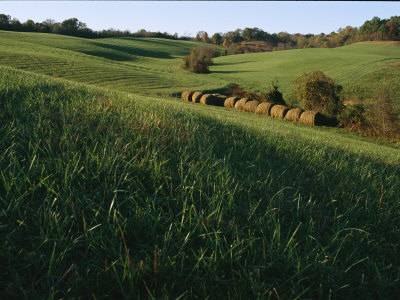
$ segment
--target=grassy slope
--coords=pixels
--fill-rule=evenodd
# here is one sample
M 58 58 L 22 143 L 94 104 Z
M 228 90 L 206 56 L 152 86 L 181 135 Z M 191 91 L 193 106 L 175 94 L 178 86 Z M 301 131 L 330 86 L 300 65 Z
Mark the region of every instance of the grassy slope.
M 138 297 L 145 296 L 199 298 L 229 296 L 235 297 L 328 298 L 358 297 L 394 298 L 400 286 L 398 246 L 399 242 L 400 147 L 384 145 L 330 128 L 317 128 L 220 108 L 182 102 L 167 98 L 150 98 L 59 81 L 1 67 L 0 78 L 0 171 L 1 234 L 0 239 L 0 296 L 5 297 L 45 297 L 54 298 L 121 296 Z
M 166 93 L 178 93 L 189 86 L 200 88 L 207 86 L 214 88 L 222 86 L 207 78 L 180 70 L 181 57 L 189 53 L 190 49 L 200 43 L 180 41 L 171 41 L 163 39 L 143 39 L 127 38 L 91 40 L 47 34 L 38 34 L 2 31 L 0 35 L 0 63 L 6 65 L 56 77 L 103 86 L 115 89 L 154 95 Z
M 207 75 L 191 74 L 180 69 L 180 57 L 188 53 L 190 48 L 200 43 L 156 39 L 146 39 L 124 38 L 91 40 L 62 36 L 45 34 L 8 32 L 2 31 L 0 35 L 0 64 L 6 65 L 49 75 L 103 86 L 115 89 L 150 95 L 169 95 L 180 92 L 185 89 L 206 90 L 220 89 L 226 87 L 231 83 L 238 83 L 247 88 L 256 91 L 266 89 L 272 80 L 278 79 L 284 92 L 289 92 L 290 87 L 289 83 L 303 72 L 318 69 L 323 71 L 345 87 L 345 92 L 351 97 L 358 95 L 363 99 L 373 97 L 376 90 L 384 87 L 392 93 L 392 99 L 395 104 L 400 106 L 400 89 L 396 83 L 400 77 L 400 67 L 391 65 L 400 61 L 400 48 L 389 44 L 358 44 L 332 49 L 306 49 L 220 57 L 215 59 L 215 66 L 211 67 L 212 74 Z
M 400 47 L 389 44 L 369 44 L 361 43 L 343 47 L 328 49 L 303 49 L 268 53 L 248 54 L 238 55 L 218 58 L 215 65 L 211 69 L 215 77 L 238 83 L 248 89 L 259 91 L 265 90 L 271 81 L 278 79 L 286 98 L 291 89 L 290 83 L 303 72 L 308 72 L 319 69 L 344 87 L 344 92 L 347 98 L 358 98 L 365 101 L 375 97 L 378 90 L 388 91 L 394 104 L 400 108 L 400 89 L 397 83 L 400 79 L 400 68 L 398 64 L 400 60 Z
M 89 41 L 75 38 L 37 34 L 0 32 L 0 62 L 15 68 L 113 88 L 108 90 L 34 75 L 5 68 L 0 68 L 0 208 L 0 262 L 0 296 L 57 297 L 120 295 L 135 297 L 139 295 L 200 297 L 239 296 L 294 298 L 298 296 L 313 298 L 373 297 L 394 298 L 400 285 L 398 251 L 400 222 L 399 215 L 400 149 L 331 128 L 317 128 L 225 109 L 178 101 L 169 97 L 146 97 L 117 91 L 122 90 L 154 95 L 175 93 L 185 88 L 208 89 L 222 87 L 234 79 L 252 88 L 250 80 L 269 75 L 261 69 L 248 78 L 243 70 L 248 61 L 240 62 L 246 55 L 217 58 L 216 70 L 224 60 L 227 73 L 204 75 L 188 74 L 179 69 L 180 57 L 194 44 L 153 39 L 122 39 Z M 348 67 L 371 84 L 378 77 L 385 81 L 396 80 L 397 69 L 376 62 L 371 70 L 350 62 Z M 392 48 L 385 47 L 378 54 L 393 59 Z M 279 53 L 256 54 L 260 64 L 268 57 Z M 394 78 L 387 78 L 386 68 L 393 70 Z M 314 55 L 304 50 L 312 64 Z M 282 55 L 299 52 L 286 50 Z
M 375 71 L 391 62 L 396 62 L 400 61 L 400 47 L 381 45 L 355 44 L 349 46 L 330 49 L 314 48 L 316 49 L 303 49 L 287 51 L 238 55 L 219 58 L 216 65 L 212 67 L 212 71 L 223 74 L 227 77 L 252 81 L 258 79 L 254 86 L 262 86 L 262 82 L 269 82 L 277 78 L 283 86 L 287 86 L 290 82 L 303 72 L 308 72 L 314 70 L 321 70 L 334 79 L 343 84 L 350 82 L 370 73 Z

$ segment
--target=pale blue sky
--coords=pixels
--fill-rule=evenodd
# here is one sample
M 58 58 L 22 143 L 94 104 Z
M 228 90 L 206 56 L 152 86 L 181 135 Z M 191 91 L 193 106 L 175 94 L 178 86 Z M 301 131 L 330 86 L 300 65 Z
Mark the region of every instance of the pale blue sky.
M 181 1 L 42 1 L 0 1 L 0 13 L 8 14 L 24 22 L 29 19 L 39 22 L 49 18 L 59 21 L 74 17 L 87 24 L 89 28 L 96 30 L 112 28 L 123 30 L 127 29 L 133 32 L 143 28 L 149 31 L 158 31 L 193 36 L 200 30 L 206 31 L 211 35 L 216 32 L 224 32 L 247 27 L 257 27 L 271 33 L 286 31 L 290 33 L 329 33 L 347 25 L 359 27 L 364 21 L 376 16 L 384 18 L 400 14 L 400 2 L 300 2 L 286 2 L 282 1 L 272 2 L 258 2 L 237 1 L 233 2 L 205 1 L 195 1 L 191 2 Z

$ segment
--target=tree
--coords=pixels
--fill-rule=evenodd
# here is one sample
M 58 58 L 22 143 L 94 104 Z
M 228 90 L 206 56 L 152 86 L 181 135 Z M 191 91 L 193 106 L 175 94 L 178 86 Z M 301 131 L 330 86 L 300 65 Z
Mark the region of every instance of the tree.
M 11 23 L 12 23 L 12 30 L 19 31 L 21 31 L 22 27 L 22 25 L 18 19 L 14 18 L 13 19 Z
M 33 20 L 29 19 L 21 26 L 23 26 L 23 30 L 26 31 L 34 31 L 35 22 Z
M 302 104 L 303 108 L 315 110 L 322 112 L 331 117 L 338 115 L 343 110 L 344 106 L 343 101 L 340 96 L 342 90 L 342 86 L 334 83 L 332 79 L 326 76 L 320 71 L 316 71 L 308 73 L 304 73 L 294 81 L 294 93 L 296 96 L 298 101 Z
M 207 43 L 209 39 L 208 37 L 208 33 L 206 32 L 204 32 L 202 37 L 202 41 L 203 43 Z
M 233 33 L 232 40 L 234 43 L 238 43 L 242 41 L 242 37 L 241 36 L 242 30 L 240 29 L 236 29 Z
M 219 45 L 221 43 L 222 39 L 221 35 L 219 33 L 215 33 L 212 37 L 212 39 L 213 43 Z
M 368 34 L 377 33 L 379 30 L 383 22 L 377 17 L 373 17 L 372 19 L 365 22 L 364 23 L 360 28 L 360 32 L 363 34 Z
M 195 41 L 201 41 L 201 37 L 202 37 L 204 32 L 202 31 L 200 31 L 196 34 Z
M 65 19 L 61 24 L 61 27 L 62 33 L 69 35 L 72 35 L 77 33 L 79 26 L 79 20 L 76 18 Z
M 242 37 L 245 41 L 249 41 L 253 40 L 253 30 L 249 28 L 245 28 L 242 32 Z
M 0 14 L 0 26 L 8 26 L 10 24 L 11 20 L 11 16 L 3 14 Z

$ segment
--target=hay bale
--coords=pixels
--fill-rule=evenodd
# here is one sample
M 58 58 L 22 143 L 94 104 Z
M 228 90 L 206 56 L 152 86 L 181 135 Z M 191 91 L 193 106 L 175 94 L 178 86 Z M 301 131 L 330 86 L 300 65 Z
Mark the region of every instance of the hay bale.
M 300 122 L 299 121 L 300 117 L 303 112 L 304 111 L 300 108 L 293 108 L 295 109 L 290 109 L 287 113 L 284 119 L 290 121 Z
M 236 103 L 239 99 L 238 97 L 231 97 L 227 98 L 224 102 L 224 107 L 230 108 L 234 108 Z
M 181 95 L 181 99 L 184 100 L 186 99 L 186 96 L 189 91 L 183 91 Z
M 226 98 L 227 100 L 228 96 L 220 94 L 215 94 L 216 96 L 220 98 L 225 100 Z
M 273 103 L 267 102 L 263 102 L 258 105 L 256 110 L 255 113 L 258 114 L 264 114 L 268 116 L 270 116 L 270 113 L 271 109 L 274 105 Z
M 200 103 L 200 100 L 203 95 L 203 93 L 199 92 L 195 92 L 192 96 L 192 102 L 196 103 Z
M 324 119 L 322 115 L 319 112 L 315 111 L 305 111 L 300 115 L 299 122 L 302 123 L 315 126 L 319 126 L 324 124 Z
M 251 101 L 247 98 L 244 98 L 240 99 L 240 100 L 236 102 L 235 107 L 235 109 L 240 110 L 245 110 L 245 104 L 249 101 Z
M 227 98 L 227 96 L 218 94 L 215 94 L 215 103 L 212 105 L 220 106 L 224 106 L 224 103 Z
M 190 101 L 191 103 L 192 99 L 192 95 L 194 94 L 194 91 L 188 91 L 186 95 L 186 97 L 185 101 Z
M 277 118 L 284 119 L 284 118 L 286 114 L 289 109 L 289 108 L 283 105 L 275 105 L 271 108 L 271 112 L 270 113 L 272 117 Z
M 193 95 L 194 91 L 188 90 L 186 91 L 184 91 L 181 95 L 182 100 L 187 101 L 191 101 L 191 96 Z
M 210 94 L 205 94 L 201 97 L 200 102 L 202 104 L 204 104 L 209 105 L 211 101 L 211 99 L 215 97 L 216 96 L 214 96 Z
M 200 102 L 202 104 L 218 106 L 223 106 L 223 99 L 216 96 L 217 95 L 211 94 L 205 94 L 201 97 Z
M 254 100 L 252 101 L 248 101 L 245 105 L 245 111 L 253 113 L 255 113 L 256 109 L 260 103 L 259 101 Z
M 181 98 L 183 101 L 186 97 L 186 95 L 188 91 L 183 91 L 181 94 Z

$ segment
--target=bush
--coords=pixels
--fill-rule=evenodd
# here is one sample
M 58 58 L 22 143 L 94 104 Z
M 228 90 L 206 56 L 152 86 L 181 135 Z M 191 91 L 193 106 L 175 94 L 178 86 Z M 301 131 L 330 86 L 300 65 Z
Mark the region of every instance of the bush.
M 366 110 L 364 105 L 362 104 L 355 104 L 345 108 L 342 112 L 339 117 L 339 124 L 342 128 L 343 127 L 349 131 L 358 131 L 363 130 L 365 129 L 367 125 Z
M 375 102 L 370 108 L 367 112 L 368 119 L 371 124 L 373 131 L 375 136 L 379 137 L 383 137 L 387 138 L 400 140 L 400 130 L 398 114 L 397 113 L 391 102 L 390 95 L 388 92 L 379 90 L 374 98 Z
M 344 108 L 343 100 L 341 99 L 340 94 L 342 90 L 342 86 L 334 83 L 332 79 L 326 76 L 320 71 L 315 71 L 308 73 L 304 73 L 294 81 L 294 94 L 304 109 L 315 110 L 319 111 L 330 117 L 337 116 Z
M 348 105 L 339 116 L 339 125 L 348 131 L 357 132 L 365 136 L 371 136 L 377 138 L 384 138 L 396 141 L 400 141 L 400 128 L 398 115 L 391 103 L 389 92 L 379 91 L 373 96 L 373 104 L 368 105 L 359 103 L 358 104 Z
M 282 94 L 278 89 L 279 89 L 279 86 L 277 81 L 273 81 L 268 91 L 260 96 L 262 97 L 262 98 L 260 102 L 270 102 L 275 104 L 286 105 L 285 101 Z
M 247 98 L 261 102 L 270 102 L 274 104 L 277 104 L 286 105 L 285 101 L 282 94 L 279 90 L 278 82 L 277 81 L 273 81 L 270 86 L 267 92 L 263 93 L 264 94 L 259 95 L 255 93 L 247 91 L 242 88 L 238 85 L 237 84 L 233 84 L 232 93 L 232 95 L 242 98 L 246 97 Z
M 208 47 L 204 46 L 199 46 L 201 47 L 192 48 L 189 56 L 183 57 L 184 65 L 183 63 L 182 68 L 191 72 L 198 73 L 202 73 L 204 74 L 209 73 L 209 66 L 213 64 L 212 58 L 214 57 L 221 56 L 217 48 Z

